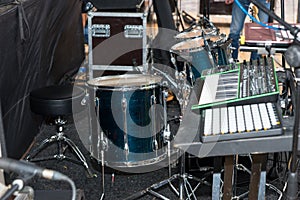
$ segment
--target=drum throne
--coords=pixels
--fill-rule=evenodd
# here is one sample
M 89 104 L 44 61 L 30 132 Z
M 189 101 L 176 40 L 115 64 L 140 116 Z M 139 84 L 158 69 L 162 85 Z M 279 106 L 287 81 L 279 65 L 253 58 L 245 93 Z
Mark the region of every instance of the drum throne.
M 38 147 L 34 149 L 27 155 L 25 159 L 29 161 L 34 162 L 50 160 L 56 159 L 57 160 L 65 160 L 70 161 L 74 163 L 83 165 L 86 170 L 87 170 L 88 176 L 92 177 L 93 175 L 89 167 L 85 157 L 74 142 L 65 135 L 64 131 L 66 122 L 68 122 L 63 118 L 73 114 L 78 113 L 84 110 L 85 106 L 81 104 L 85 96 L 85 92 L 83 88 L 77 86 L 69 85 L 53 85 L 33 90 L 30 94 L 30 105 L 31 111 L 37 114 L 41 115 L 45 117 L 49 117 L 53 118 L 56 126 L 56 134 L 49 137 L 45 139 L 40 143 Z M 57 153 L 53 155 L 47 156 L 36 157 L 39 153 L 47 147 L 57 142 L 58 147 L 57 149 Z M 72 153 L 74 153 L 75 157 L 67 156 L 66 151 L 69 147 Z

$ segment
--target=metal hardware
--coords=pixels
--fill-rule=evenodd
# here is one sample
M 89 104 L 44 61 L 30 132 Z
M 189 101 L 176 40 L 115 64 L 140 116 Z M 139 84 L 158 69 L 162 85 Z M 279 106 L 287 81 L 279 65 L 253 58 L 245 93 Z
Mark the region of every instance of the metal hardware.
M 106 37 L 106 38 L 110 37 L 110 25 L 108 24 L 93 24 L 92 27 L 92 36 L 95 37 L 103 37 L 101 38 Z
M 124 28 L 124 37 L 127 38 L 142 38 L 143 36 L 143 25 L 125 25 Z

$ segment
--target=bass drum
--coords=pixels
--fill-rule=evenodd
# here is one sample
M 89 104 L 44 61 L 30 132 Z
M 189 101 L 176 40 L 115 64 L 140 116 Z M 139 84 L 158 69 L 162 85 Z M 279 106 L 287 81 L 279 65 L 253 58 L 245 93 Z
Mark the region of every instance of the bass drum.
M 93 125 L 92 138 L 92 156 L 100 161 L 103 160 L 107 166 L 131 172 L 131 171 L 124 168 L 148 167 L 166 158 L 166 146 L 163 140 L 163 126 L 164 122 L 163 117 L 163 102 L 161 82 L 162 78 L 160 76 L 146 75 L 125 74 L 127 75 L 107 76 L 99 77 L 88 81 L 88 85 L 93 91 L 89 92 L 94 94 L 95 101 L 90 102 L 94 104 L 96 113 L 99 123 Z M 97 131 L 95 126 L 99 126 L 103 133 L 102 137 L 100 131 Z M 102 147 L 104 150 L 104 160 L 101 156 Z M 104 145 L 100 144 L 103 136 Z M 151 167 L 144 170 L 151 171 Z

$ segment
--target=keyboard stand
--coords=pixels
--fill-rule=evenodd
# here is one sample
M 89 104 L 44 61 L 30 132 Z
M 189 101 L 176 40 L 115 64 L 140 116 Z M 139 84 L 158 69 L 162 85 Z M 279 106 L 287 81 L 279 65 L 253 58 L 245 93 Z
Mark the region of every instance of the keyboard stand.
M 252 168 L 251 171 L 252 171 L 250 180 L 249 191 L 249 199 L 253 199 L 264 200 L 265 198 L 266 175 L 266 168 L 267 154 L 253 154 L 252 158 L 253 158 Z
M 283 53 L 288 49 L 284 47 L 277 47 L 269 46 L 267 43 L 266 45 L 262 47 L 260 46 L 253 46 L 241 45 L 239 48 L 240 51 L 248 52 L 252 52 L 257 51 L 258 54 L 261 55 L 275 55 L 277 53 Z
M 229 156 L 225 156 L 224 171 L 222 171 L 222 162 L 222 157 L 215 157 L 214 162 L 215 170 L 214 168 L 212 191 L 212 199 L 215 200 L 221 199 L 225 200 L 242 199 L 248 196 L 248 200 L 249 199 L 265 200 L 266 187 L 273 190 L 278 193 L 278 195 L 282 197 L 283 193 L 272 185 L 266 182 L 266 170 L 267 154 L 251 154 L 252 162 L 251 171 L 242 165 L 237 163 L 237 159 L 234 159 L 239 155 Z M 239 170 L 247 172 L 250 176 L 249 190 L 241 194 L 237 195 L 236 190 L 237 171 Z M 221 176 L 221 172 L 224 172 L 224 181 L 222 181 Z

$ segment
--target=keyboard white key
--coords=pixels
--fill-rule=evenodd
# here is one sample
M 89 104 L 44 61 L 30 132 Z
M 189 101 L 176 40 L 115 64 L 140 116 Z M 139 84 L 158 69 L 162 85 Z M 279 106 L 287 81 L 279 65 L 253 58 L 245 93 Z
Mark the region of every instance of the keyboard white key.
M 213 108 L 213 125 L 212 130 L 213 128 L 213 134 L 215 135 L 220 134 L 220 108 Z
M 207 109 L 205 110 L 204 125 L 204 135 L 211 135 L 212 131 L 212 109 Z
M 269 116 L 267 111 L 266 104 L 264 103 L 260 103 L 259 106 L 259 108 L 261 116 L 263 127 L 266 130 L 271 128 L 271 126 Z
M 275 114 L 273 104 L 269 102 L 268 104 L 267 102 L 267 107 L 271 122 L 272 126 L 275 126 L 279 124 L 279 121 Z
M 234 133 L 237 132 L 236 117 L 235 107 L 228 107 L 228 111 L 229 127 L 229 131 L 230 133 Z
M 246 131 L 245 127 L 245 123 L 243 111 L 243 107 L 241 106 L 236 106 L 236 116 L 237 122 L 238 132 L 242 132 Z
M 246 130 L 247 131 L 249 132 L 250 131 L 254 130 L 254 128 L 252 116 L 250 105 L 244 105 L 243 107 L 245 120 Z
M 251 107 L 251 109 L 253 117 L 254 126 L 256 131 L 261 130 L 262 128 L 262 124 L 260 114 L 258 107 L 258 105 L 256 104 L 252 104 Z
M 228 116 L 227 107 L 222 107 L 220 111 L 221 111 L 221 119 L 220 117 L 221 123 L 221 134 L 224 134 L 229 132 L 228 121 Z

